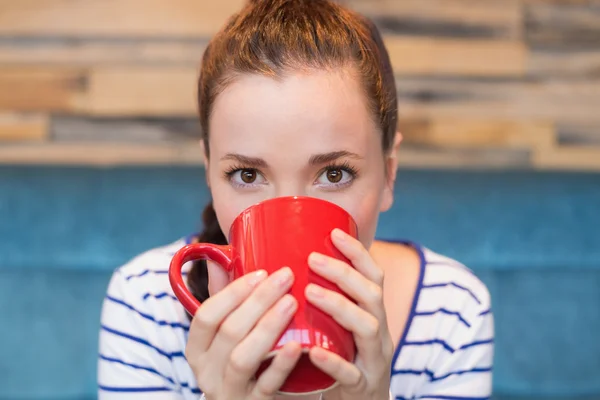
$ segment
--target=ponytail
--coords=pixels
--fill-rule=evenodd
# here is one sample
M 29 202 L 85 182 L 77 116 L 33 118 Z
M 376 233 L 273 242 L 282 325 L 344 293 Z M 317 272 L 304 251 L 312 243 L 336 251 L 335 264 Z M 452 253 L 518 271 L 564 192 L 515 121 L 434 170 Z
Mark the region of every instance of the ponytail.
M 203 230 L 198 237 L 198 242 L 205 243 L 210 243 L 222 245 L 227 244 L 227 240 L 220 227 L 211 201 L 205 208 L 202 215 Z M 191 292 L 201 303 L 209 298 L 208 285 L 208 274 L 206 261 L 199 260 L 194 262 L 188 276 L 188 284 Z

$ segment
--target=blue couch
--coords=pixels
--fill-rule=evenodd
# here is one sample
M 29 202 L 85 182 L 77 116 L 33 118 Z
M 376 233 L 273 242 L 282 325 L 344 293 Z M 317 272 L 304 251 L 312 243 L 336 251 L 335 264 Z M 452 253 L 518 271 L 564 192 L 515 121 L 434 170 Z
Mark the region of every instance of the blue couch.
M 381 218 L 378 234 L 380 238 L 409 238 L 466 263 L 487 283 L 492 294 L 496 323 L 495 393 L 497 399 L 547 398 L 551 397 L 600 399 L 600 175 L 559 173 L 435 171 L 399 171 L 395 207 Z M 169 242 L 198 229 L 199 214 L 208 198 L 202 169 L 189 167 L 110 169 L 0 166 L 0 399 L 95 399 L 96 348 L 100 305 L 112 270 L 145 249 Z

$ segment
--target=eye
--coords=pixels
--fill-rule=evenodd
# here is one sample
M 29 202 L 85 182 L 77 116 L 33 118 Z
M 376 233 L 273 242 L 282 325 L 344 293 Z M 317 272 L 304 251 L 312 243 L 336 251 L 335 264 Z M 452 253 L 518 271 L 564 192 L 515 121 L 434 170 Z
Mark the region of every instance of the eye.
M 316 183 L 320 186 L 329 187 L 335 187 L 344 186 L 350 184 L 355 179 L 357 174 L 354 168 L 346 165 L 342 165 L 338 166 L 330 166 L 325 169 L 317 179 Z
M 243 187 L 260 185 L 266 182 L 266 180 L 262 174 L 258 170 L 250 168 L 233 168 L 225 173 L 227 177 L 233 185 Z

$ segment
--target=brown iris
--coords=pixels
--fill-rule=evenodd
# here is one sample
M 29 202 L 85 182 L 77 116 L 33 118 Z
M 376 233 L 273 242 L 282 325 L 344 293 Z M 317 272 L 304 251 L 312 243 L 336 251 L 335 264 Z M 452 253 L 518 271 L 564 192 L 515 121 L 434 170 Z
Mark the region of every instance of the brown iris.
M 343 176 L 343 171 L 340 169 L 333 169 L 327 171 L 327 178 L 329 182 L 334 183 L 339 183 L 341 180 Z
M 257 178 L 257 174 L 255 170 L 249 169 L 245 169 L 241 171 L 241 178 L 243 182 L 249 184 L 253 183 L 256 179 Z

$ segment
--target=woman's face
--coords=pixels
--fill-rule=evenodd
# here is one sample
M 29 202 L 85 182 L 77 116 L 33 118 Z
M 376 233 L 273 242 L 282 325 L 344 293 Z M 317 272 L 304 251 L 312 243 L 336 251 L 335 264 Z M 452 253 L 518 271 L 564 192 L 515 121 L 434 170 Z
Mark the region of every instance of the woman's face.
M 246 208 L 260 201 L 276 197 L 296 195 L 321 198 L 339 205 L 352 215 L 357 223 L 361 242 L 368 248 L 374 238 L 379 212 L 387 210 L 392 204 L 392 188 L 395 175 L 395 150 L 386 158 L 381 147 L 382 135 L 367 107 L 364 93 L 352 72 L 341 70 L 336 72 L 316 71 L 292 74 L 278 80 L 264 76 L 248 74 L 236 78 L 216 99 L 210 121 L 210 158 L 207 162 L 207 177 L 219 223 L 226 236 L 234 219 Z

